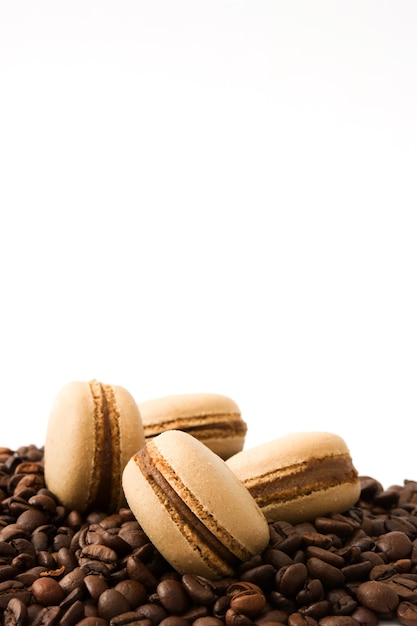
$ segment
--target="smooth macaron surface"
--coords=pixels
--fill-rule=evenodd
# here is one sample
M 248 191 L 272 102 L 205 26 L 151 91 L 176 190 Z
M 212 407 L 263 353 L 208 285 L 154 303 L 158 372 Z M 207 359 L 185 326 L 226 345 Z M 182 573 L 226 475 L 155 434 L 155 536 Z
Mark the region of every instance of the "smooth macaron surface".
M 228 458 L 243 449 L 247 430 L 247 426 L 241 416 L 240 410 L 235 401 L 225 395 L 210 393 L 193 393 L 172 395 L 153 399 L 139 403 L 139 407 L 143 422 L 146 440 L 168 430 L 181 430 L 192 435 L 205 444 L 213 451 L 224 459 Z
M 215 579 L 231 575 L 240 562 L 262 551 L 270 540 L 267 521 L 253 498 L 221 458 L 193 436 L 181 431 L 169 430 L 153 438 L 128 462 L 123 474 L 123 486 L 128 503 L 139 523 L 152 542 L 164 557 L 179 572 L 200 575 Z
M 294 523 L 310 520 L 320 515 L 345 511 L 355 504 L 360 494 L 360 481 L 345 441 L 337 434 L 325 432 L 302 432 L 293 433 L 240 452 L 227 460 L 227 464 L 252 494 L 268 520 L 286 520 Z
M 136 402 L 126 389 L 117 385 L 107 385 L 94 380 L 89 382 L 73 381 L 64 386 L 57 395 L 53 403 L 49 417 L 44 449 L 45 479 L 47 487 L 56 494 L 62 504 L 68 508 L 83 511 L 93 509 L 113 512 L 125 503 L 121 482 L 122 472 L 130 457 L 145 444 L 142 422 Z

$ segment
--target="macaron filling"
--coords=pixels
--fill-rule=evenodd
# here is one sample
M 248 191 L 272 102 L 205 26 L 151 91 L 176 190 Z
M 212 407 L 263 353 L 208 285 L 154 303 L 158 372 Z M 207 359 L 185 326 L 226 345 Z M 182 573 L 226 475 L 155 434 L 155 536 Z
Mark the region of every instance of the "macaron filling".
M 185 501 L 189 501 L 194 509 L 203 512 L 200 504 L 182 482 L 172 468 L 168 466 L 160 456 L 158 451 L 151 441 L 132 458 L 151 486 L 154 492 L 164 507 L 169 513 L 172 520 L 188 540 L 191 547 L 199 552 L 200 556 L 213 571 L 220 576 L 233 572 L 240 561 L 252 555 L 241 544 L 216 522 L 214 515 L 207 512 L 203 513 L 207 523 L 202 522 L 199 517 Z M 163 473 L 168 475 L 171 480 L 175 481 L 175 489 Z M 208 526 L 214 527 L 212 531 Z M 177 493 L 177 488 L 182 494 Z M 161 464 L 161 470 L 157 466 Z
M 358 482 L 358 474 L 349 455 L 342 454 L 320 459 L 312 459 L 308 461 L 264 474 L 244 481 L 245 485 L 260 507 L 264 507 L 272 502 L 277 503 L 281 501 L 287 502 L 313 493 L 319 490 L 325 490 L 343 484 Z
M 112 477 L 120 472 L 120 448 L 119 415 L 116 408 L 116 404 L 112 388 L 94 380 L 89 383 L 94 402 L 94 417 L 96 440 L 92 465 L 93 470 L 88 501 L 93 503 L 94 507 L 104 511 L 112 510 L 118 499 L 121 487 L 115 484 Z
M 167 420 L 158 424 L 144 424 L 145 436 L 148 438 L 155 436 L 167 430 L 183 430 L 200 439 L 217 437 L 221 438 L 233 436 L 238 436 L 245 437 L 247 430 L 247 424 L 238 417 L 225 421 L 217 421 L 211 416 L 204 416 L 194 423 L 189 418 L 182 420 L 177 418 L 172 420 Z M 219 419 L 223 420 L 223 416 Z M 207 420 L 202 422 L 202 419 Z

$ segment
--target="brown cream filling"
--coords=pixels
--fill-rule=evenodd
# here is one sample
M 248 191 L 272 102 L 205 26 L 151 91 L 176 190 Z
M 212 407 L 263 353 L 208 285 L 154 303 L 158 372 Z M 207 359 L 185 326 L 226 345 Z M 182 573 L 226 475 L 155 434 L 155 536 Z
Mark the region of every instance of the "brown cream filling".
M 245 485 L 261 507 L 266 506 L 272 502 L 288 501 L 309 495 L 318 490 L 324 490 L 339 485 L 357 481 L 358 475 L 349 456 L 345 455 L 339 455 L 322 459 L 316 459 L 285 469 L 285 473 L 281 475 L 279 471 L 266 474 L 253 480 L 244 481 Z
M 158 425 L 145 425 L 146 436 L 151 437 L 170 429 L 174 429 L 183 430 L 201 439 L 216 437 L 244 436 L 247 431 L 247 426 L 245 422 L 239 419 L 232 421 L 214 422 L 184 426 L 183 420 L 176 420 L 168 421 Z
M 109 511 L 115 506 L 118 495 L 118 487 L 114 485 L 113 477 L 118 470 L 120 462 L 118 455 L 119 444 L 118 417 L 111 402 L 113 394 L 111 388 L 96 381 L 91 381 L 90 386 L 95 405 L 96 443 L 93 462 L 93 473 L 89 501 L 92 508 L 104 511 Z
M 207 561 L 206 552 L 214 554 L 216 559 L 209 563 L 210 567 L 216 570 L 215 560 L 219 560 L 225 562 L 230 568 L 234 569 L 239 562 L 238 557 L 229 550 L 198 518 L 173 488 L 156 466 L 149 451 L 149 444 L 137 453 L 134 457 L 135 462 L 143 474 L 150 484 L 163 505 L 168 509 L 173 520 L 177 527 L 181 529 L 182 535 L 187 527 L 188 527 L 195 542 L 196 549 L 200 550 L 202 558 Z M 204 546 L 207 550 L 201 551 Z

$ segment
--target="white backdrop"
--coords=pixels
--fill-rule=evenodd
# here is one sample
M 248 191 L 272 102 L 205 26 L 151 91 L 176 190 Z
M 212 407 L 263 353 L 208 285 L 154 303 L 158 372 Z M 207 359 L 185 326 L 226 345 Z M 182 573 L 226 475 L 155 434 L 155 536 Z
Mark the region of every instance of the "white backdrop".
M 1 399 L 0 446 L 42 445 L 52 398 L 67 381 L 95 379 L 127 387 L 138 401 L 172 393 L 207 391 L 229 395 L 237 401 L 249 426 L 247 446 L 297 430 L 329 430 L 345 437 L 359 472 L 377 477 L 385 486 L 417 477 L 415 422 L 417 411 L 416 177 L 417 153 L 417 4 L 412 0 L 313 1 L 309 0 L 112 1 L 4 1 L 0 2 L 0 252 L 1 274 L 0 338 Z

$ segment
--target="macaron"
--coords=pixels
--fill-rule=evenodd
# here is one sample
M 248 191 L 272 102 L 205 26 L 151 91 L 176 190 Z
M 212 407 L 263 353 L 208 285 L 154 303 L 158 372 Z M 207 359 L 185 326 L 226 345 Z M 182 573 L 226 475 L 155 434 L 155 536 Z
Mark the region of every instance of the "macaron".
M 46 485 L 68 509 L 83 512 L 98 510 L 111 513 L 117 511 L 125 502 L 121 479 L 123 470 L 131 456 L 141 448 L 145 442 L 142 422 L 136 401 L 126 389 L 117 385 L 109 385 L 93 380 L 89 382 L 76 381 L 66 384 L 58 393 L 53 403 L 49 417 L 44 449 L 44 465 Z
M 238 453 L 226 461 L 228 466 L 242 482 L 254 498 L 269 521 L 283 520 L 293 523 L 312 520 L 318 516 L 346 511 L 356 503 L 360 494 L 360 481 L 345 441 L 338 435 L 326 432 L 302 432 L 288 434 L 280 438 L 252 447 Z
M 202 442 L 223 459 L 230 457 L 243 449 L 247 428 L 237 404 L 230 398 L 224 395 L 209 393 L 195 393 L 191 394 L 177 394 L 149 400 L 139 403 L 139 407 L 144 427 L 145 438 L 149 439 L 168 430 L 179 430 L 189 433 Z
M 231 576 L 241 562 L 263 551 L 269 540 L 269 528 L 266 520 L 252 496 L 220 457 L 192 435 L 179 430 L 169 430 L 151 439 L 128 463 L 123 473 L 123 486 L 128 504 L 140 525 L 158 551 L 179 573 L 199 575 L 213 580 Z

